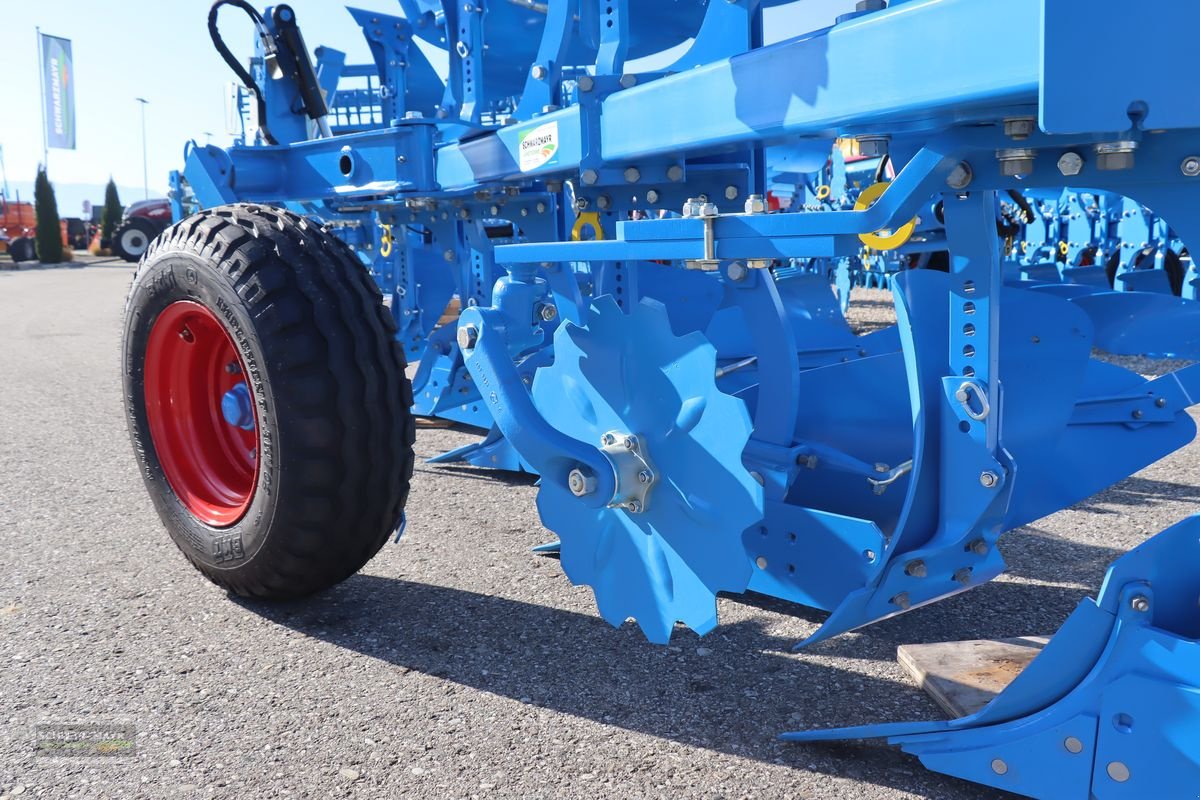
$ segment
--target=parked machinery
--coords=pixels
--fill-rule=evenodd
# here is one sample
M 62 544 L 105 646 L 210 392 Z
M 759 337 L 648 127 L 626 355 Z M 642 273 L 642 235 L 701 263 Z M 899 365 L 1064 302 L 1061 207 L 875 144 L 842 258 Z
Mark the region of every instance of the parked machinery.
M 148 488 L 171 535 L 202 573 L 239 594 L 286 598 L 325 587 L 358 570 L 402 524 L 412 453 L 414 411 L 491 428 L 481 442 L 441 458 L 540 473 L 538 508 L 571 582 L 592 586 L 601 616 L 618 626 L 632 617 L 651 641 L 665 643 L 678 623 L 704 634 L 717 624 L 716 594 L 752 590 L 830 612 L 807 645 L 964 591 L 1003 571 L 998 536 L 1098 492 L 1190 442 L 1196 428 L 1186 409 L 1200 401 L 1200 366 L 1149 379 L 1093 356 L 1093 349 L 1195 357 L 1200 331 L 1192 301 L 1143 287 L 1139 269 L 1184 257 L 1198 230 L 1200 111 L 1174 79 L 1199 9 L 1172 8 L 1172 26 L 1122 14 L 1116 0 L 873 1 L 808 35 L 764 47 L 758 0 L 566 0 L 538 3 L 401 0 L 405 18 L 352 10 L 372 50 L 373 69 L 353 67 L 327 47 L 311 62 L 290 6 L 259 12 L 242 0 L 217 0 L 209 20 L 215 43 L 246 87 L 255 131 L 231 149 L 190 143 L 181 179 L 203 209 L 157 237 L 141 262 L 128 304 L 123 359 L 131 430 Z M 888 736 L 936 769 L 1036 797 L 1169 796 L 1199 780 L 1195 605 L 1200 589 L 1194 518 L 1162 533 L 1116 562 L 1096 603 L 1084 604 L 1024 675 L 981 714 L 935 726 L 877 727 L 791 737 Z M 865 257 L 887 274 L 899 324 L 864 336 L 852 334 L 829 289 L 829 265 Z M 852 139 L 877 168 L 863 184 L 770 214 L 768 180 L 838 171 L 834 137 Z M 1160 43 L 1105 81 L 1079 86 L 1075 43 L 1139 35 Z M 219 38 L 220 7 L 241 7 L 259 30 L 249 71 Z M 444 50 L 449 67 L 443 82 L 416 45 L 417 38 Z M 341 75 L 370 79 L 338 111 Z M 1116 293 L 1100 283 L 1116 256 Z M 410 394 L 404 358 L 421 362 Z
M 111 246 L 114 254 L 126 261 L 137 262 L 146 251 L 151 241 L 172 223 L 172 205 L 168 199 L 149 199 L 135 202 L 125 209 L 122 221 L 113 232 Z

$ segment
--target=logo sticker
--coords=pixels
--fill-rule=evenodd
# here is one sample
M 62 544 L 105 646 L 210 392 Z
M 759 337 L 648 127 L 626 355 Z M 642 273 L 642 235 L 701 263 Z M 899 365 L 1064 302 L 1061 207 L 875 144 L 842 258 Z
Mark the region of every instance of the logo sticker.
M 518 146 L 520 171 L 526 172 L 557 163 L 557 158 L 559 147 L 559 134 L 557 120 L 540 126 L 531 130 L 520 133 Z

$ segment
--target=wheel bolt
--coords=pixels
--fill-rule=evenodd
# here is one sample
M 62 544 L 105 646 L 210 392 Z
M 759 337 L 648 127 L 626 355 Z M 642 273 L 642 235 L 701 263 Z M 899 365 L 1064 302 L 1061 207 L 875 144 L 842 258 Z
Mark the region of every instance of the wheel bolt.
M 179 331 L 180 338 L 189 343 L 194 342 L 194 335 L 188 327 L 184 327 Z

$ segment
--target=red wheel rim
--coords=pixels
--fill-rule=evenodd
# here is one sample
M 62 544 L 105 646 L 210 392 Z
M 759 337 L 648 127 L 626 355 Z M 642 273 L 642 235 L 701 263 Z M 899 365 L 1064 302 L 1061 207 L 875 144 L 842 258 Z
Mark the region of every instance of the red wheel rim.
M 258 474 L 258 418 L 252 402 L 253 430 L 246 430 L 226 420 L 221 403 L 226 394 L 245 381 L 245 368 L 225 327 L 209 309 L 192 301 L 176 301 L 162 310 L 150 331 L 145 360 L 144 389 L 150 434 L 154 448 L 169 484 L 186 508 L 200 521 L 215 527 L 228 527 L 243 517 L 253 496 Z

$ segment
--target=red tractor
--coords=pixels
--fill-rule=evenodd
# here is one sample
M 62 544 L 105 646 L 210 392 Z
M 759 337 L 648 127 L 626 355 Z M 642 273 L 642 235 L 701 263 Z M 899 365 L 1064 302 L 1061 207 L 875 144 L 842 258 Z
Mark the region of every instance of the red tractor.
M 113 253 L 126 261 L 137 262 L 148 248 L 150 242 L 173 222 L 170 201 L 166 199 L 155 199 L 135 202 L 126 208 L 124 219 L 112 234 L 111 247 Z

